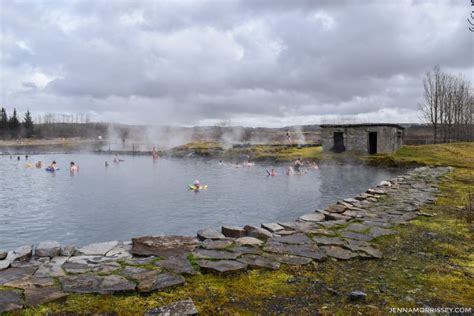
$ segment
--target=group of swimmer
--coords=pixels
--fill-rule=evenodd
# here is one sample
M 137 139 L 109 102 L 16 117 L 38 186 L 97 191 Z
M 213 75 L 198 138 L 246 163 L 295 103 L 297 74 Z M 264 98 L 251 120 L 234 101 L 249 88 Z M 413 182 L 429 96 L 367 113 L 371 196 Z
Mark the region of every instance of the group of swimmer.
M 294 175 L 302 175 L 308 172 L 308 170 L 303 170 L 301 167 L 303 166 L 303 162 L 301 158 L 297 158 L 294 162 L 292 166 L 288 166 L 284 174 L 289 176 Z M 319 166 L 314 162 L 310 161 L 306 163 L 308 167 L 315 170 L 319 170 Z M 277 176 L 277 173 L 273 167 L 271 170 L 266 169 L 267 175 L 268 176 Z

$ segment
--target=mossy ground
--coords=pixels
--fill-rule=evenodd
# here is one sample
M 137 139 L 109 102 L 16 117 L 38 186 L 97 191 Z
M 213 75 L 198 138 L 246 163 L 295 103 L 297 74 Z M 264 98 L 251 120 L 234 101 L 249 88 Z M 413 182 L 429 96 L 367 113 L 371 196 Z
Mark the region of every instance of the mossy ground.
M 389 314 L 389 307 L 452 307 L 457 306 L 474 307 L 474 249 L 473 226 L 467 222 L 460 209 L 464 206 L 468 193 L 474 191 L 474 144 L 452 144 L 446 145 L 407 147 L 393 155 L 380 157 L 401 164 L 415 161 L 421 164 L 452 165 L 458 167 L 441 182 L 439 198 L 435 204 L 426 207 L 423 212 L 437 214 L 433 217 L 420 217 L 406 225 L 397 227 L 398 234 L 381 238 L 377 242 L 384 255 L 384 260 L 356 260 L 342 261 L 330 260 L 298 268 L 288 266 L 276 271 L 251 271 L 231 276 L 222 277 L 206 274 L 187 278 L 186 286 L 147 295 L 134 294 L 126 295 L 71 295 L 65 302 L 49 304 L 17 313 L 31 315 L 52 313 L 66 314 L 70 313 L 93 314 L 141 315 L 145 310 L 191 296 L 202 315 L 224 314 L 231 315 L 268 314 L 281 314 L 304 315 L 321 313 L 326 314 Z M 346 295 L 355 289 L 367 292 L 367 302 L 358 304 L 349 302 Z

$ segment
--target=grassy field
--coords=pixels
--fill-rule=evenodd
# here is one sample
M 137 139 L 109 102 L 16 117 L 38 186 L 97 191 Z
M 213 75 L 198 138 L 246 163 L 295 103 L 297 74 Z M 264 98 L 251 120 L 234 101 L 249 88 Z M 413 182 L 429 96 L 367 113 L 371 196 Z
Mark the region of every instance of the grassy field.
M 389 314 L 389 307 L 474 307 L 474 253 L 473 224 L 469 222 L 469 216 L 462 212 L 469 192 L 474 192 L 474 144 L 451 144 L 413 147 L 409 145 L 393 155 L 374 156 L 371 160 L 394 165 L 416 164 L 433 165 L 451 165 L 457 168 L 442 180 L 440 196 L 436 204 L 428 206 L 421 211 L 437 215 L 433 217 L 420 217 L 407 225 L 397 227 L 399 234 L 381 238 L 378 243 L 385 257 L 381 260 L 360 260 L 340 261 L 330 260 L 300 268 L 285 267 L 277 271 L 253 271 L 223 278 L 207 274 L 187 278 L 187 286 L 148 295 L 71 295 L 64 303 L 53 303 L 23 311 L 24 316 L 51 313 L 73 313 L 90 314 L 103 313 L 123 315 L 140 315 L 148 309 L 181 299 L 191 297 L 202 315 L 213 315 L 290 314 L 294 315 L 325 314 L 360 314 L 378 315 Z M 309 159 L 322 158 L 318 148 L 290 149 L 270 149 L 264 147 L 253 149 L 254 158 L 278 156 L 280 160 L 293 159 L 297 156 Z M 347 294 L 354 290 L 361 290 L 367 293 L 367 301 L 363 304 L 353 304 L 348 301 Z

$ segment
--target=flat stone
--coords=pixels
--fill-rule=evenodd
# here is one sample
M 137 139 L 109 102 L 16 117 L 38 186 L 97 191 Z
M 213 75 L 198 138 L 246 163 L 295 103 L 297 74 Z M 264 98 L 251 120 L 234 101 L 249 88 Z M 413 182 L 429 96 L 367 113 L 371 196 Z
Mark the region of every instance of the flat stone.
M 8 282 L 20 279 L 33 275 L 33 274 L 37 269 L 37 267 L 12 267 L 8 269 L 3 271 L 0 271 L 0 285 L 2 285 Z
M 355 302 L 363 302 L 366 300 L 367 294 L 361 291 L 352 291 L 349 295 L 348 297 L 350 301 Z
M 251 246 L 236 246 L 229 248 L 230 251 L 242 254 L 260 254 L 261 252 L 258 248 Z
M 2 260 L 0 260 L 0 271 L 4 270 L 10 267 L 12 261 L 14 260 L 15 256 L 13 253 L 13 251 L 9 251 L 11 252 L 8 252 L 6 257 Z
M 324 226 L 326 228 L 331 228 L 342 225 L 346 224 L 347 221 L 345 220 L 332 220 L 330 221 L 320 222 L 319 225 Z
M 73 256 L 76 250 L 76 247 L 73 245 L 64 245 L 66 246 L 62 246 L 60 255 L 63 256 L 68 257 Z
M 361 232 L 367 231 L 372 227 L 370 226 L 358 223 L 351 223 L 347 227 L 346 226 L 344 230 L 348 231 Z
M 175 257 L 170 257 L 166 259 L 155 262 L 155 265 L 159 267 L 163 268 L 169 271 L 180 274 L 184 274 L 193 275 L 197 273 L 188 259 L 184 256 L 173 256 Z
M 354 204 L 358 204 L 359 201 L 353 198 L 347 198 L 343 200 L 344 202 L 354 205 Z
M 330 221 L 343 221 L 341 220 L 347 221 L 351 219 L 352 217 L 344 215 L 347 211 L 346 211 L 342 213 L 329 213 L 325 215 L 325 220 Z
M 341 205 L 347 208 L 350 208 L 354 206 L 350 203 L 348 203 L 344 201 L 338 201 L 337 204 Z
M 369 235 L 352 232 L 347 231 L 343 231 L 341 234 L 342 236 L 346 238 L 360 240 L 365 241 L 369 241 L 373 239 L 373 237 Z
M 338 259 L 343 260 L 347 260 L 352 258 L 357 257 L 357 254 L 353 253 L 349 250 L 347 250 L 337 246 L 322 246 L 321 248 L 325 251 L 328 256 Z
M 371 247 L 371 246 L 368 242 L 364 241 L 351 239 L 347 239 L 345 244 L 343 245 L 342 246 L 353 251 L 360 251 L 358 250 L 362 247 Z
M 275 270 L 279 268 L 280 267 L 280 263 L 272 259 L 267 257 L 263 257 L 258 255 L 254 255 L 248 254 L 249 255 L 244 255 L 240 258 L 237 260 L 240 262 L 247 264 L 249 268 L 256 269 L 268 269 Z
M 419 216 L 415 213 L 417 212 L 408 212 L 410 213 L 406 213 L 400 217 L 400 221 L 410 221 L 414 219 Z
M 311 234 L 315 233 L 321 229 L 321 225 L 325 223 L 326 222 L 309 222 L 299 221 L 297 222 L 280 222 L 279 224 L 287 229 L 288 229 L 307 234 Z M 281 231 L 277 232 L 280 236 L 281 232 Z
M 97 264 L 102 263 L 115 262 L 116 260 L 115 258 L 103 256 L 72 256 L 74 257 L 69 257 L 66 262 L 80 263 L 89 265 L 90 264 L 94 265 Z
M 150 263 L 157 258 L 153 256 L 149 257 L 141 258 L 130 258 L 123 260 L 126 264 L 133 265 L 145 265 Z
M 92 266 L 91 272 L 105 274 L 109 274 L 121 268 L 121 265 L 116 262 L 109 262 L 107 263 L 103 263 Z
M 188 299 L 176 302 L 170 304 L 149 310 L 143 315 L 145 316 L 162 315 L 160 316 L 169 315 L 197 315 L 198 313 L 197 309 L 192 301 L 189 297 Z
M 220 250 L 225 249 L 229 247 L 233 244 L 233 241 L 231 240 L 213 240 L 207 239 L 202 242 L 201 245 L 204 249 L 215 250 Z
M 284 227 L 276 223 L 265 223 L 261 224 L 261 227 L 268 230 L 269 231 L 274 233 L 279 231 L 284 230 Z
M 264 251 L 274 253 L 290 255 L 300 256 L 314 259 L 320 261 L 321 261 L 327 258 L 324 252 L 320 250 L 317 246 L 313 244 L 294 245 L 272 242 L 274 243 L 267 243 L 263 249 Z
M 244 228 L 240 227 L 230 226 L 222 226 L 221 229 L 222 234 L 227 237 L 234 238 L 238 238 L 246 236 L 247 234 Z
M 7 257 L 8 253 L 9 252 L 2 251 L 0 251 L 0 260 L 3 260 Z
M 312 243 L 312 241 L 308 236 L 304 234 L 299 233 L 297 234 L 272 238 L 270 241 L 275 242 L 287 244 L 308 244 Z
M 50 261 L 49 257 L 40 257 L 42 258 L 29 259 L 31 260 L 23 261 L 14 261 L 11 263 L 11 267 L 38 267 Z
M 30 245 L 27 245 L 16 248 L 14 251 L 15 259 L 16 260 L 22 261 L 29 260 L 32 256 L 32 248 Z
M 362 252 L 369 256 L 374 258 L 381 259 L 383 256 L 381 251 L 375 248 L 367 246 L 359 246 L 361 247 L 357 247 L 357 250 Z
M 272 258 L 281 263 L 288 265 L 304 265 L 308 264 L 312 262 L 312 259 L 310 258 L 295 256 L 283 255 L 271 254 L 267 253 L 264 255 Z
M 341 213 L 345 211 L 348 207 L 345 206 L 340 204 L 334 204 L 330 206 L 326 209 L 327 212 L 334 213 Z
M 67 258 L 68 257 L 53 257 L 49 262 L 42 265 L 38 267 L 38 270 L 33 274 L 37 277 L 55 277 L 64 276 L 65 274 L 64 270 L 62 269 L 62 265 L 66 262 Z
M 132 248 L 131 244 L 128 244 L 120 243 L 108 252 L 106 254 L 107 257 L 114 257 L 112 258 L 120 259 L 131 258 L 132 256 L 130 252 Z
M 207 229 L 203 229 L 205 230 L 199 230 L 197 233 L 197 237 L 201 240 L 209 239 L 214 240 L 218 240 L 227 238 L 222 233 L 215 230 Z
M 326 245 L 345 245 L 346 243 L 347 242 L 337 237 L 331 237 L 319 236 L 315 236 L 317 237 L 313 237 L 313 241 L 314 241 L 319 244 Z
M 385 191 L 378 189 L 368 189 L 367 192 L 368 194 L 375 195 L 384 195 L 386 194 Z
M 82 247 L 77 250 L 77 253 L 84 255 L 101 255 L 103 256 L 112 249 L 120 243 L 117 241 L 108 241 L 110 242 L 93 243 L 86 246 Z
M 386 229 L 379 227 L 374 226 L 374 227 L 371 228 L 368 234 L 373 237 L 375 238 L 383 236 L 390 235 L 396 233 L 392 230 Z
M 138 282 L 143 282 L 144 280 L 151 279 L 155 278 L 160 272 L 159 270 L 152 270 L 139 267 L 127 266 L 119 273 L 122 275 L 135 280 Z
M 263 244 L 263 241 L 259 239 L 252 237 L 241 237 L 235 240 L 236 244 L 243 246 L 259 246 Z
M 54 280 L 50 277 L 44 277 L 40 278 L 33 276 L 27 276 L 27 277 L 20 279 L 13 280 L 4 284 L 4 286 L 24 289 L 33 288 L 38 288 L 52 286 L 54 285 Z
M 137 289 L 141 292 L 147 292 L 156 291 L 171 287 L 180 286 L 185 284 L 185 278 L 179 275 L 167 272 L 159 274 L 154 278 L 147 279 L 142 281 L 138 284 Z
M 240 253 L 231 252 L 227 251 L 210 250 L 202 249 L 197 249 L 193 252 L 193 256 L 200 259 L 235 259 L 240 256 Z
M 35 249 L 35 256 L 38 257 L 54 257 L 59 256 L 61 251 L 61 247 L 59 243 L 56 241 L 43 241 L 38 244 Z
M 0 290 L 0 313 L 17 310 L 17 309 L 21 309 L 23 306 L 23 302 L 21 293 L 11 290 Z
M 246 270 L 247 264 L 240 262 L 232 260 L 225 260 L 213 261 L 205 260 L 201 260 L 197 262 L 201 269 L 205 272 L 212 272 L 220 274 L 226 274 L 238 272 Z
M 266 240 L 264 239 L 272 238 L 273 236 L 273 234 L 269 231 L 265 229 L 259 227 L 248 225 L 244 226 L 244 228 L 247 233 L 247 236 Z
M 63 286 L 63 290 L 67 292 L 82 293 L 94 293 L 107 294 L 116 292 L 120 292 L 131 291 L 135 290 L 135 284 L 129 281 L 122 276 L 114 275 L 103 276 L 91 275 L 80 275 L 76 276 L 69 276 L 61 277 L 60 281 Z
M 361 218 L 365 216 L 365 212 L 356 211 L 352 210 L 348 209 L 350 210 L 347 210 L 341 214 L 343 216 L 355 218 Z
M 306 214 L 298 218 L 301 220 L 311 222 L 320 222 L 325 220 L 325 215 L 321 213 L 309 213 L 311 214 Z
M 297 233 L 297 231 L 288 229 L 286 229 L 278 231 L 278 235 L 283 236 L 291 235 Z
M 30 307 L 64 299 L 69 295 L 57 287 L 47 287 L 45 288 L 31 288 L 27 289 L 24 293 L 26 306 Z
M 137 255 L 149 256 L 151 255 L 165 257 L 178 255 L 188 253 L 192 251 L 197 247 L 198 243 L 197 239 L 192 237 L 176 236 L 171 235 L 167 236 L 148 236 L 136 238 L 132 238 L 132 248 L 131 253 Z
M 62 268 L 65 272 L 74 274 L 78 274 L 83 273 L 90 272 L 92 271 L 92 267 L 90 265 L 83 263 L 69 262 L 65 262 L 62 266 Z

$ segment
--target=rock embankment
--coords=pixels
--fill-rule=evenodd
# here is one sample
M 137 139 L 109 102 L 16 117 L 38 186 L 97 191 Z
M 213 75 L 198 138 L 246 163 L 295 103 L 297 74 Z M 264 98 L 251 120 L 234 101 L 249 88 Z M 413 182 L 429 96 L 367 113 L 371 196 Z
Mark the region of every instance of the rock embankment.
M 277 269 L 284 265 L 303 265 L 332 258 L 336 260 L 367 259 L 382 259 L 384 254 L 371 243 L 377 238 L 396 233 L 391 228 L 395 225 L 404 224 L 419 216 L 432 216 L 419 211 L 421 206 L 435 202 L 438 180 L 451 168 L 432 168 L 425 167 L 415 169 L 404 175 L 382 182 L 378 186 L 356 196 L 339 201 L 323 210 L 304 215 L 294 221 L 274 223 L 263 223 L 260 227 L 249 225 L 244 227 L 224 226 L 218 231 L 210 229 L 200 230 L 195 237 L 173 236 L 149 236 L 134 238 L 129 242 L 112 241 L 88 245 L 78 249 L 70 245 L 61 245 L 54 241 L 41 242 L 35 246 L 27 245 L 8 252 L 0 252 L 0 312 L 8 311 L 41 304 L 66 298 L 69 293 L 99 293 L 104 294 L 135 291 L 144 293 L 184 285 L 188 276 L 200 273 L 215 273 L 221 275 L 240 272 L 250 269 Z M 149 311 L 148 315 L 170 310 L 186 310 L 193 313 L 198 312 L 190 299 Z

